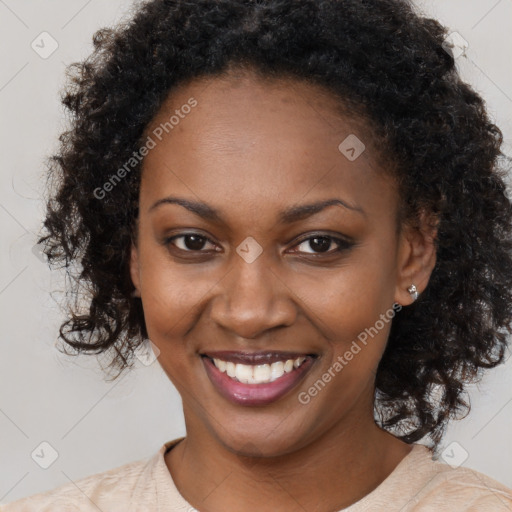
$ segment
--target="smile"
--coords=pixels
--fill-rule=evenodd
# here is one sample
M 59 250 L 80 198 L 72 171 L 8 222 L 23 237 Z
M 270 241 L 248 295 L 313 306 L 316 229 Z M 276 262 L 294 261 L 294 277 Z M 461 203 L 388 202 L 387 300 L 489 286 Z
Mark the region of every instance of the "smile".
M 213 362 L 220 371 L 227 374 L 230 378 L 246 384 L 258 384 L 272 382 L 280 378 L 286 373 L 290 373 L 294 368 L 298 368 L 305 360 L 306 356 L 302 356 L 295 359 L 288 359 L 284 361 L 278 361 L 271 364 L 262 364 L 254 365 L 236 364 L 230 361 L 225 361 L 214 357 Z
M 277 400 L 294 388 L 304 377 L 313 364 L 316 356 L 308 354 L 299 354 L 271 352 L 259 353 L 223 352 L 202 354 L 202 359 L 207 375 L 218 392 L 230 401 L 240 405 L 265 405 Z

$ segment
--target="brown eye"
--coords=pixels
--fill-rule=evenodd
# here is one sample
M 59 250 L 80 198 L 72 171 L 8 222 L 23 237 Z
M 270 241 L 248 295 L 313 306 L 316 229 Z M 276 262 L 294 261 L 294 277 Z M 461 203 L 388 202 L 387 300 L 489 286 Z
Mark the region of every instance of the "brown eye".
M 308 254 L 330 254 L 342 251 L 349 248 L 353 245 L 350 242 L 334 237 L 326 235 L 316 235 L 302 240 L 296 247 L 304 246 L 302 250 L 298 250 L 297 252 L 302 252 Z M 335 249 L 332 249 L 333 245 Z
M 325 237 L 313 237 L 315 238 L 310 238 L 306 241 L 299 245 L 309 244 L 309 247 L 315 252 L 328 252 L 328 251 L 332 244 L 332 239 Z
M 213 245 L 207 238 L 201 235 L 194 233 L 183 234 L 174 236 L 169 238 L 165 241 L 166 245 L 171 244 L 183 251 L 190 252 L 205 252 L 201 250 L 205 247 L 205 244 L 209 243 Z

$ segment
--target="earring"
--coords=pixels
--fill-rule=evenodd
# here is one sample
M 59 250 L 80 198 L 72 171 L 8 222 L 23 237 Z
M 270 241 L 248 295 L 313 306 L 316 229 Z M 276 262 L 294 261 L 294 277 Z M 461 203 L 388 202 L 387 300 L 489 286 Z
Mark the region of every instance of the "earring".
M 414 302 L 415 301 L 416 301 L 419 295 L 419 294 L 415 285 L 413 284 L 410 285 L 407 290 L 410 294 Z

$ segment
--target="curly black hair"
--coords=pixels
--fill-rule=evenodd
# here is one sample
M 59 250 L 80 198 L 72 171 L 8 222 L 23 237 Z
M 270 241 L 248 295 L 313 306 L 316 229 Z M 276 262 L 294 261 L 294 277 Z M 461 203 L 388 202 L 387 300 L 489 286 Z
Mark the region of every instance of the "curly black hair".
M 512 211 L 505 184 L 508 162 L 501 150 L 502 134 L 489 118 L 482 98 L 458 76 L 454 58 L 444 42 L 449 31 L 437 21 L 420 15 L 407 0 L 150 0 L 137 5 L 127 21 L 93 34 L 94 50 L 84 61 L 70 65 L 62 102 L 71 114 L 71 128 L 60 136 L 59 152 L 48 159 L 49 195 L 43 235 L 39 241 L 51 265 L 60 262 L 72 280 L 68 318 L 60 327 L 60 339 L 77 352 L 112 355 L 109 367 L 122 371 L 133 364 L 135 350 L 147 336 L 141 301 L 132 295 L 134 288 L 129 271 L 130 245 L 135 238 L 142 157 L 110 193 L 99 199 L 97 191 L 140 149 L 147 128 L 172 89 L 200 77 L 219 76 L 231 67 L 250 68 L 264 77 L 291 77 L 325 88 L 371 126 L 374 134 L 386 142 L 382 146 L 400 186 L 402 221 L 415 222 L 421 210 L 434 214 L 437 220 L 436 263 L 428 286 L 415 303 L 402 309 L 393 320 L 389 339 L 376 375 L 375 404 L 376 422 L 409 444 L 427 436 L 437 448 L 449 420 L 470 409 L 464 394 L 466 385 L 479 379 L 483 370 L 504 362 L 511 322 L 512 286 Z

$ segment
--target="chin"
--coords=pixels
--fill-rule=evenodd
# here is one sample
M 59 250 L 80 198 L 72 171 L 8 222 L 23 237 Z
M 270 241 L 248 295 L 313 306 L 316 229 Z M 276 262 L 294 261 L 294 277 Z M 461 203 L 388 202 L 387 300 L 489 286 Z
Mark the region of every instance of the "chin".
M 225 447 L 229 451 L 240 456 L 251 457 L 275 457 L 285 455 L 299 449 L 307 442 L 305 439 L 306 434 L 301 434 L 296 427 L 290 426 L 283 428 L 284 425 L 274 424 L 272 428 L 264 428 L 262 424 L 253 420 L 253 429 L 240 428 L 239 430 L 227 432 L 225 431 L 217 432 L 216 436 Z

